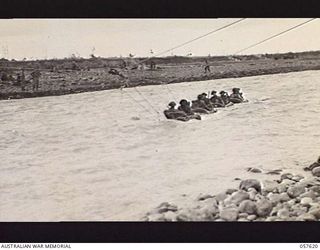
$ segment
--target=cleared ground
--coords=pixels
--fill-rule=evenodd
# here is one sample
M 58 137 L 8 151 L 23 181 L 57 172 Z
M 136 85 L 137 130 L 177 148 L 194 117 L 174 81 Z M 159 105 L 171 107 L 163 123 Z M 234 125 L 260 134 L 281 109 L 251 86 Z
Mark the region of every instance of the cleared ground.
M 150 69 L 147 61 L 144 69 L 131 69 L 133 64 L 125 69 L 120 68 L 120 62 L 108 61 L 105 59 L 107 63 L 103 63 L 100 59 L 74 60 L 77 65 L 73 70 L 72 60 L 69 60 L 69 67 L 64 60 L 48 63 L 47 61 L 37 62 L 11 62 L 6 64 L 10 67 L 10 74 L 15 78 L 17 73 L 21 72 L 20 68 L 26 68 L 25 73 L 28 82 L 25 91 L 21 91 L 21 87 L 15 85 L 14 81 L 0 81 L 0 99 L 7 99 L 68 94 L 109 89 L 115 89 L 124 86 L 131 87 L 145 85 L 154 85 L 224 78 L 235 78 L 240 77 L 291 72 L 309 70 L 320 70 L 320 57 L 316 53 L 306 56 L 291 56 L 292 58 L 282 56 L 281 58 L 271 57 L 236 59 L 238 58 L 210 59 L 209 61 L 211 72 L 205 73 L 204 69 L 205 65 L 205 59 L 165 59 L 158 61 L 155 71 Z M 32 83 L 30 73 L 39 66 L 42 75 L 40 79 L 40 88 L 37 92 L 32 91 Z M 109 74 L 111 68 L 117 69 L 123 76 Z M 0 71 L 5 69 L 2 63 Z

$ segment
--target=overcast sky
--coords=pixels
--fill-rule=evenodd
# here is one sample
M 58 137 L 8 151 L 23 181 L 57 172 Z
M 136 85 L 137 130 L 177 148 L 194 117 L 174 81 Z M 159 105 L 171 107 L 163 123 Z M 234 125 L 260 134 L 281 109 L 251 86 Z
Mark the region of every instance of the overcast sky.
M 88 57 L 93 51 L 95 55 L 104 57 L 115 56 L 126 56 L 130 53 L 140 56 L 150 56 L 150 49 L 157 53 L 204 34 L 239 19 L 13 19 L 9 20 L 1 19 L 0 24 L 0 58 L 5 55 L 9 58 L 19 59 L 62 58 L 75 54 L 82 57 Z M 164 55 L 186 55 L 191 52 L 194 56 L 209 55 L 229 55 L 239 50 L 309 19 L 247 19 L 242 22 Z M 320 50 L 320 20 L 316 20 L 299 28 L 242 53 L 251 54 L 315 50 Z

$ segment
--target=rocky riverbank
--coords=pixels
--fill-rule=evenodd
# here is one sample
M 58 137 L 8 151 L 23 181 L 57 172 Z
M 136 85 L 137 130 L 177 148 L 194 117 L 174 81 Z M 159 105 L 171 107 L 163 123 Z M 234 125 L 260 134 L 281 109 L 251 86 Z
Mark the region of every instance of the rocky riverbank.
M 211 194 L 201 194 L 189 207 L 181 207 L 165 202 L 161 204 L 153 210 L 147 213 L 143 220 L 146 221 L 242 221 L 246 222 L 253 221 L 320 221 L 320 166 L 311 169 L 305 168 L 306 171 L 313 171 L 310 173 L 305 172 L 305 176 L 288 173 L 284 173 L 276 180 L 263 180 L 252 179 L 242 180 L 237 189 L 228 189 L 221 193 L 213 195 Z

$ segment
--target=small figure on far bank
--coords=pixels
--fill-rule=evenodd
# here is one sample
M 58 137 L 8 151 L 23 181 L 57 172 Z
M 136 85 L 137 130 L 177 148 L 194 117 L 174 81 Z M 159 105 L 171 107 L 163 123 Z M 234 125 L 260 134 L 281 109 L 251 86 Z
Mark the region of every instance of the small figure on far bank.
M 1 77 L 0 79 L 2 79 L 0 80 L 4 82 L 9 80 L 8 75 L 6 72 L 2 72 Z
M 151 70 L 155 70 L 156 68 L 156 63 L 154 61 L 150 61 L 150 68 Z
M 20 77 L 21 81 L 20 79 L 21 83 L 21 90 L 24 91 L 25 91 L 26 82 L 25 77 L 24 69 L 22 69 L 21 74 L 21 79 Z
M 13 85 L 20 86 L 21 86 L 21 74 L 19 73 L 17 73 L 16 83 Z
M 71 65 L 72 70 L 80 70 L 80 68 L 78 64 L 74 61 L 72 63 L 72 67 Z
M 24 91 L 25 87 L 25 76 L 23 68 L 20 75 L 20 73 L 17 73 L 16 84 L 14 85 L 21 87 L 21 90 Z
M 120 62 L 120 68 L 122 69 L 126 69 L 127 68 L 127 64 L 125 60 L 122 59 Z
M 32 88 L 34 92 L 36 89 L 36 92 L 39 88 L 39 86 L 40 78 L 41 74 L 39 70 L 36 70 L 31 73 L 32 81 Z
M 110 74 L 119 76 L 123 78 L 126 78 L 121 72 L 113 68 L 112 68 L 107 72 Z
M 205 73 L 211 73 L 210 66 L 207 59 L 206 61 L 205 59 Z

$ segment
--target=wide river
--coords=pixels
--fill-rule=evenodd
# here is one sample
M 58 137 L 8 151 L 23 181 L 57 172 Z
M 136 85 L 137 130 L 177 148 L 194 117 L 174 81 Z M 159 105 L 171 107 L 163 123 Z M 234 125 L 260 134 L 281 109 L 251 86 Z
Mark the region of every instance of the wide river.
M 0 101 L 0 221 L 15 221 L 118 220 L 140 220 L 145 213 L 162 202 L 167 201 L 180 205 L 202 193 L 217 193 L 227 188 L 235 187 L 240 183 L 233 178 L 276 178 L 261 174 L 248 173 L 245 168 L 258 167 L 264 170 L 281 169 L 299 174 L 302 168 L 313 162 L 320 154 L 320 71 L 305 71 L 305 72 L 165 85 L 139 87 L 135 89 L 112 90 L 71 95 L 4 101 Z M 250 102 L 223 109 L 214 114 L 205 116 L 202 121 L 180 122 L 165 119 L 162 112 L 168 102 L 172 100 L 177 101 L 182 98 L 193 99 L 197 94 L 211 90 L 230 90 L 235 86 L 240 87 Z

